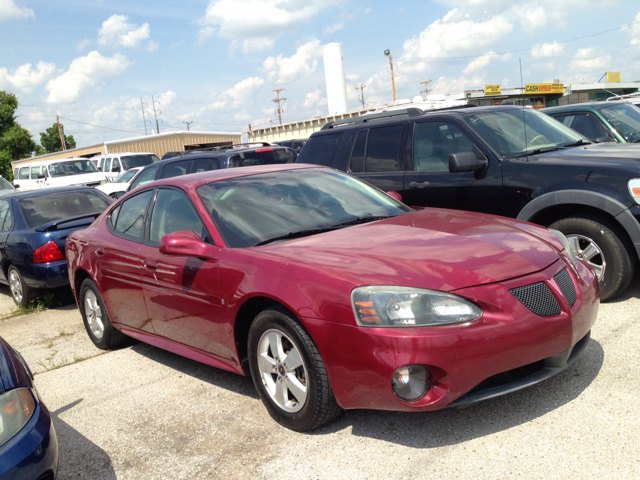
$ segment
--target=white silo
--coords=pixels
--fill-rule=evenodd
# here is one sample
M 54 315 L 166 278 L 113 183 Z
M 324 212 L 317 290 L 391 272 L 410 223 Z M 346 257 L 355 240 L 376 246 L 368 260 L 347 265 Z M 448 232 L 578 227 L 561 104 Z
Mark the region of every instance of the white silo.
M 323 53 L 328 106 L 329 115 L 348 113 L 345 73 L 343 54 L 343 46 L 339 43 L 331 43 L 322 47 Z

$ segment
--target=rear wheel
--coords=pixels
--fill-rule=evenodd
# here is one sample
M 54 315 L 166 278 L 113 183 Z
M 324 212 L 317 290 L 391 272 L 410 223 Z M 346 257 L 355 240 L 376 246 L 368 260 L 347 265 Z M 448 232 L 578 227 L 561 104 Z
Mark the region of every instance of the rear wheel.
M 568 239 L 578 257 L 590 265 L 597 274 L 600 288 L 601 300 L 605 301 L 613 299 L 625 291 L 633 279 L 635 264 L 635 258 L 625 239 L 624 234 L 618 226 L 599 217 L 580 216 L 562 219 L 552 223 L 549 228 L 560 230 Z
M 298 431 L 306 431 L 314 429 L 337 418 L 342 410 L 337 404 L 330 385 L 325 365 L 315 345 L 305 330 L 286 309 L 276 307 L 260 313 L 255 319 L 250 329 L 248 342 L 249 364 L 253 381 L 258 393 L 272 418 L 285 427 Z
M 86 330 L 90 338 L 96 347 L 104 350 L 114 348 L 126 342 L 127 337 L 116 329 L 111 323 L 101 296 L 95 283 L 90 279 L 85 279 L 81 286 L 79 296 L 80 310 Z
M 12 297 L 18 307 L 28 307 L 31 301 L 34 297 L 33 289 L 26 285 L 22 276 L 16 267 L 12 265 L 8 268 L 7 277 Z

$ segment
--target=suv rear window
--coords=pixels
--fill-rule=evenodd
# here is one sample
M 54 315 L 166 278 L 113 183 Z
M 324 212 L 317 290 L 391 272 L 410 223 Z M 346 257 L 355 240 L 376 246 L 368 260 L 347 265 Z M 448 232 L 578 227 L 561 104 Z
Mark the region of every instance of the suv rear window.
M 143 167 L 160 160 L 156 155 L 133 155 L 131 156 L 124 156 L 120 158 L 120 159 L 125 171 L 135 167 Z
M 18 204 L 25 222 L 29 228 L 36 228 L 50 222 L 97 212 L 101 212 L 107 208 L 110 203 L 109 199 L 92 190 L 84 190 L 82 191 L 69 191 L 38 195 L 21 199 Z
M 292 150 L 285 148 L 279 149 L 265 148 L 252 151 L 243 152 L 230 158 L 229 163 L 229 168 L 271 164 L 281 164 L 294 163 L 296 157 Z
M 301 163 L 316 164 L 326 166 L 332 166 L 336 155 L 339 143 L 343 135 L 342 131 L 341 133 L 313 136 L 308 140 L 297 159 L 296 163 Z

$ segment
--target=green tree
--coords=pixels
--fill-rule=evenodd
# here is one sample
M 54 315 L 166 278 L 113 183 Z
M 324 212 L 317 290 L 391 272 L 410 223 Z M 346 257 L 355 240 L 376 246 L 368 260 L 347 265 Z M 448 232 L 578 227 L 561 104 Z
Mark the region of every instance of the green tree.
M 40 143 L 45 153 L 50 153 L 62 151 L 62 146 L 57 123 L 53 123 L 52 127 L 46 129 L 45 132 L 40 133 Z M 66 149 L 76 148 L 76 143 L 72 135 L 64 135 L 66 147 Z M 62 131 L 64 131 L 63 125 L 61 124 Z
M 28 130 L 24 129 L 16 122 L 15 111 L 18 107 L 18 101 L 15 95 L 4 91 L 0 91 L 0 175 L 9 180 L 13 180 L 13 176 L 10 162 L 16 160 L 29 157 L 35 148 L 35 144 Z

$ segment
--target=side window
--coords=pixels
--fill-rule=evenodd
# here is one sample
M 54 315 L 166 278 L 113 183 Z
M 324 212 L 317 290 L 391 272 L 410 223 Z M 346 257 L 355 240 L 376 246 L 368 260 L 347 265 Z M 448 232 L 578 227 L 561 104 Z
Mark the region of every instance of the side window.
M 576 114 L 570 126 L 574 130 L 580 133 L 586 137 L 593 140 L 594 139 L 608 136 L 608 134 L 599 121 L 592 115 L 587 113 L 585 114 Z
M 110 214 L 111 225 L 116 231 L 133 239 L 138 240 L 142 239 L 142 233 L 147 206 L 154 190 L 150 190 L 125 201 Z
M 370 129 L 366 148 L 365 163 L 365 172 L 391 172 L 399 170 L 399 151 L 402 129 L 402 125 L 393 125 L 391 126 L 374 128 Z
M 31 178 L 34 179 L 38 179 L 41 172 L 41 167 L 31 167 Z
M 158 192 L 151 217 L 150 242 L 159 243 L 163 236 L 170 233 L 178 231 L 192 231 L 202 239 L 206 240 L 209 236 L 196 210 L 187 196 L 174 190 L 162 189 Z
M 350 171 L 357 173 L 361 173 L 365 171 L 364 166 L 365 149 L 367 140 L 368 129 L 359 132 L 354 145 L 351 157 L 350 166 Z
M 189 173 L 192 161 L 191 159 L 171 163 L 166 165 L 163 169 L 160 174 L 159 179 L 163 179 L 175 177 L 184 175 Z
M 218 159 L 212 158 L 200 158 L 193 161 L 193 165 L 192 168 L 191 173 L 196 173 L 213 170 L 216 170 L 220 168 L 220 165 Z
M 413 171 L 439 172 L 449 172 L 449 155 L 457 153 L 473 152 L 473 144 L 469 138 L 455 126 L 451 124 L 440 122 L 429 122 L 415 124 L 413 151 Z
M 338 149 L 339 143 L 343 135 L 342 131 L 341 133 L 322 135 L 310 138 L 298 158 L 297 163 L 303 163 L 316 164 L 326 166 L 332 166 L 336 154 Z
M 5 232 L 11 229 L 12 225 L 12 215 L 11 211 L 10 202 L 6 200 L 0 200 L 0 232 Z
M 130 187 L 130 191 L 138 187 L 154 181 L 155 177 L 158 167 L 151 167 L 153 168 L 144 169 L 133 182 Z
M 110 172 L 111 166 L 111 158 L 106 158 L 104 162 L 104 167 L 103 171 L 106 172 Z
M 573 120 L 575 116 L 574 115 L 566 114 L 562 114 L 558 115 L 552 115 L 552 118 L 564 124 L 565 126 L 570 127 Z
M 28 167 L 22 167 L 21 169 L 20 167 L 19 179 L 22 180 L 27 180 L 31 177 L 29 176 L 30 168 Z
M 48 178 L 49 177 L 48 166 L 43 166 L 43 172 L 44 178 Z
M 17 167 L 14 171 L 14 179 L 18 179 L 19 177 L 19 170 Z
M 113 159 L 112 171 L 115 172 L 120 172 L 121 169 L 120 166 L 119 160 L 116 158 Z

